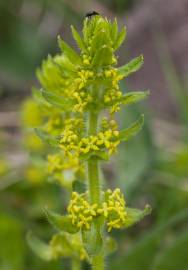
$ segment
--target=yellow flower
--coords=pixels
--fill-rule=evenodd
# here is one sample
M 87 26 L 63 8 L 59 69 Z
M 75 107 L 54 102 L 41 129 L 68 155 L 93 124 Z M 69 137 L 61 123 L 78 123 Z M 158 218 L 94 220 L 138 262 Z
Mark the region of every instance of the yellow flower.
M 124 225 L 126 220 L 127 214 L 125 206 L 125 202 L 124 197 L 120 190 L 118 188 L 113 191 L 109 189 L 106 193 L 106 199 L 108 216 L 107 217 L 107 225 L 109 233 L 113 228 L 120 228 Z
M 93 219 L 93 218 L 97 216 L 97 204 L 89 204 L 89 202 L 84 198 L 83 194 L 78 194 L 77 192 L 73 192 L 72 194 L 72 198 L 69 204 L 68 209 L 68 213 L 70 217 L 72 220 L 72 224 L 76 226 L 80 229 L 86 229 L 86 230 L 90 229 L 91 223 Z
M 76 226 L 77 228 L 86 230 L 90 229 L 91 223 L 96 217 L 101 216 L 105 218 L 109 232 L 114 228 L 118 229 L 124 226 L 126 221 L 127 214 L 125 206 L 126 206 L 123 194 L 121 193 L 120 189 L 116 189 L 113 191 L 109 189 L 105 194 L 105 200 L 102 205 L 92 204 L 89 203 L 86 198 L 86 194 L 79 194 L 76 192 L 72 192 L 72 198 L 68 207 L 68 214 L 72 220 L 72 224 Z

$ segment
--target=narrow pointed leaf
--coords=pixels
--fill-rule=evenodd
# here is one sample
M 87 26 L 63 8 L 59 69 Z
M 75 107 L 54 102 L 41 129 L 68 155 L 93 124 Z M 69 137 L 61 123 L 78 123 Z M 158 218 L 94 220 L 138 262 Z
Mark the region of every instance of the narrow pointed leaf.
M 54 147 L 58 146 L 58 141 L 59 141 L 57 137 L 52 136 L 40 128 L 35 128 L 35 131 L 38 137 L 43 141 Z
M 73 234 L 79 231 L 78 230 L 72 223 L 71 219 L 67 216 L 60 215 L 51 211 L 46 208 L 45 207 L 45 212 L 49 222 L 57 229 L 61 231 L 67 232 Z
M 97 152 L 93 153 L 93 156 L 97 157 L 99 160 L 108 161 L 109 160 L 109 156 L 107 152 L 103 151 L 95 151 Z
M 84 154 L 84 153 L 80 155 L 81 160 L 85 161 L 91 159 L 89 158 L 94 157 L 98 159 L 99 160 L 107 161 L 109 160 L 109 156 L 108 153 L 107 153 L 104 151 L 95 151 L 91 153 L 88 153 Z
M 96 227 L 93 222 L 91 225 L 91 229 L 89 230 L 82 230 L 82 238 L 84 247 L 88 254 L 91 256 L 100 254 L 103 250 L 103 240 L 100 231 L 96 229 Z
M 125 39 L 126 35 L 126 28 L 124 27 L 120 32 L 118 35 L 116 40 L 114 44 L 114 50 L 117 50 L 121 45 Z
M 110 30 L 111 38 L 113 42 L 114 44 L 117 38 L 118 31 L 118 27 L 117 20 L 115 19 L 112 25 Z
M 112 62 L 112 55 L 113 57 L 111 49 L 106 46 L 104 46 L 98 50 L 97 51 L 94 57 L 92 62 L 92 66 L 103 66 L 110 65 Z
M 126 141 L 131 137 L 137 134 L 141 129 L 144 123 L 144 116 L 142 115 L 141 114 L 140 118 L 129 127 L 128 128 L 121 131 L 120 130 L 120 134 L 119 137 L 121 141 Z
M 108 34 L 107 34 L 103 29 L 99 31 L 96 36 L 92 39 L 91 48 L 91 53 L 96 52 L 96 48 L 98 48 L 98 50 L 104 46 L 108 46 L 110 43 L 110 38 Z M 105 56 L 101 55 L 102 57 L 100 58 L 105 58 L 103 57 Z
M 58 36 L 58 42 L 59 46 L 62 51 L 69 59 L 69 60 L 77 65 L 81 64 L 81 59 L 79 55 L 66 43 L 59 37 L 61 36 Z
M 32 95 L 35 101 L 39 104 L 41 104 L 49 107 L 51 106 L 46 100 L 43 96 L 41 91 L 38 89 L 34 87 L 32 89 Z
M 46 261 L 48 261 L 52 260 L 52 251 L 50 246 L 44 242 L 42 241 L 32 234 L 32 232 L 28 232 L 26 237 L 27 241 L 28 244 L 31 249 L 37 256 Z
M 132 73 L 135 72 L 140 69 L 141 66 L 143 65 L 144 61 L 143 55 L 139 55 L 141 56 L 135 58 L 123 66 L 118 68 L 119 74 L 123 76 L 123 77 L 127 77 L 128 76 Z
M 72 26 L 71 25 L 72 34 L 74 38 L 77 43 L 77 44 L 81 50 L 85 50 L 85 46 L 83 41 L 76 29 Z
M 62 258 L 63 257 L 67 257 L 67 258 L 72 256 L 73 254 L 73 249 L 71 245 L 71 241 L 69 240 L 70 236 L 69 237 L 61 232 L 62 233 L 55 234 L 52 238 L 50 242 L 50 246 L 52 250 L 52 255 L 54 259 Z
M 149 215 L 151 212 L 151 207 L 148 205 L 146 205 L 144 209 L 145 210 L 141 210 L 132 208 L 126 208 L 127 216 L 126 222 L 125 224 L 125 228 L 129 227 L 137 223 L 147 215 Z
M 138 91 L 136 92 L 131 92 L 124 95 L 120 98 L 121 103 L 124 105 L 128 105 L 136 103 L 146 98 L 147 96 L 148 98 L 149 92 L 150 91 Z
M 138 102 L 143 100 L 144 99 L 149 96 L 149 91 L 134 91 L 136 92 L 131 92 L 123 95 L 122 97 L 115 99 L 111 102 L 110 102 L 106 105 L 107 104 L 102 105 L 105 107 L 109 107 L 113 105 L 114 103 L 118 102 L 123 105 L 129 105 L 134 104 Z
M 41 91 L 43 96 L 46 100 L 48 102 L 54 106 L 59 108 L 64 111 L 68 111 L 71 110 L 74 103 L 72 100 L 66 98 L 62 98 L 62 97 L 48 91 L 42 89 Z
M 111 237 L 107 237 L 105 243 L 105 248 L 106 248 L 105 250 L 107 255 L 112 253 L 116 251 L 117 247 L 117 243 L 115 239 Z

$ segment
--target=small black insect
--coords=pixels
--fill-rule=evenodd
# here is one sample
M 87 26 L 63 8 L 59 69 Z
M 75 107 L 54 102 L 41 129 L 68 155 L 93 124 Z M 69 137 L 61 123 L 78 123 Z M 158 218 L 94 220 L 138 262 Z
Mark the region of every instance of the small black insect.
M 91 12 L 86 13 L 85 17 L 90 19 L 91 18 L 94 16 L 99 15 L 99 13 L 95 11 L 91 11 Z

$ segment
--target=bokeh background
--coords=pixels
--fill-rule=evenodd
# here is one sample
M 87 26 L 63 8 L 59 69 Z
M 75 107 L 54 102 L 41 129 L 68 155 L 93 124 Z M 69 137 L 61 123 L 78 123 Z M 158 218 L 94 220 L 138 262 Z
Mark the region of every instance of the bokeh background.
M 47 181 L 43 167 L 44 162 L 41 157 L 44 150 L 39 141 L 29 133 L 26 134 L 28 116 L 24 117 L 27 106 L 23 107 L 23 103 L 31 94 L 31 87 L 38 84 L 34 72 L 48 54 L 54 54 L 58 52 L 57 41 L 57 35 L 62 34 L 65 40 L 75 46 L 71 37 L 70 25 L 74 24 L 80 30 L 85 13 L 92 10 L 98 11 L 102 15 L 112 18 L 116 17 L 120 26 L 126 24 L 128 32 L 127 40 L 118 52 L 120 65 L 143 52 L 145 63 L 141 70 L 122 83 L 122 87 L 125 91 L 150 89 L 151 95 L 146 102 L 123 111 L 119 116 L 119 121 L 123 124 L 128 124 L 142 112 L 145 112 L 145 125 L 141 133 L 120 148 L 119 155 L 112 160 L 110 165 L 105 165 L 103 171 L 108 180 L 109 186 L 114 187 L 118 186 L 122 188 L 130 206 L 141 208 L 148 202 L 152 207 L 154 212 L 140 223 L 127 231 L 116 232 L 112 234 L 118 239 L 119 245 L 118 250 L 107 261 L 110 270 L 118 269 L 135 270 L 188 270 L 188 264 L 188 82 L 188 0 L 182 0 L 49 0 L 0 0 L 0 156 L 0 270 L 69 269 L 69 264 L 68 260 L 50 262 L 44 262 L 35 256 L 29 248 L 25 239 L 26 231 L 31 230 L 47 241 L 54 232 L 44 217 L 43 206 L 48 205 L 53 208 L 61 210 L 65 208 L 66 198 L 66 193 L 56 185 Z M 83 269 L 89 269 L 86 264 Z M 33 107 L 29 107 L 31 113 Z M 30 113 L 31 118 L 35 116 Z

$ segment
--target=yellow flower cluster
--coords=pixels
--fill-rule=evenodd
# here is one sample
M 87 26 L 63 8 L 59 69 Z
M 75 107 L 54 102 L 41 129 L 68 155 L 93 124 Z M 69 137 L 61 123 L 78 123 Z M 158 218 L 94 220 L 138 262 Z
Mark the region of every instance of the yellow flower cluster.
M 48 173 L 49 176 L 53 176 L 54 180 L 58 181 L 58 182 L 64 186 L 69 187 L 75 179 L 75 174 L 78 173 L 83 173 L 83 168 L 80 163 L 78 158 L 76 156 L 72 156 L 74 155 L 68 157 L 64 155 L 61 153 L 55 153 L 57 154 L 52 154 L 48 155 L 47 173 Z
M 88 54 L 83 54 L 82 59 L 83 57 L 83 64 L 87 66 L 90 65 L 91 58 L 92 57 L 88 55 L 90 54 L 86 55 Z M 89 52 L 91 50 L 91 46 L 89 46 L 88 49 Z M 91 43 L 92 38 L 91 36 L 90 45 Z
M 68 155 L 72 155 L 74 153 L 78 156 L 81 154 L 86 154 L 90 152 L 94 152 L 106 149 L 110 156 L 114 151 L 115 153 L 116 149 L 120 142 L 119 137 L 119 131 L 110 129 L 108 130 L 99 132 L 97 135 L 92 135 L 88 137 L 83 137 L 81 138 L 71 130 L 65 130 L 60 141 L 60 145 Z
M 79 168 L 79 160 L 75 157 L 71 156 L 73 157 L 71 159 L 67 159 L 67 157 L 60 155 L 62 154 L 56 153 L 58 154 L 54 154 L 48 155 L 48 172 L 51 174 L 55 173 L 57 171 L 61 171 L 65 170 L 70 169 L 78 170 Z
M 104 203 L 103 204 L 103 212 L 104 216 L 107 220 L 107 225 L 109 233 L 113 228 L 119 229 L 125 224 L 127 215 L 125 207 L 125 201 L 124 196 L 118 188 L 113 191 L 109 189 L 108 189 L 105 195 L 106 195 L 106 198 Z
M 74 130 L 76 129 L 78 133 L 82 130 L 84 126 L 83 119 L 81 118 L 67 118 L 64 122 L 65 127 L 70 130 Z
M 82 113 L 87 105 L 88 105 L 88 103 L 92 101 L 92 96 L 83 89 L 88 85 L 86 84 L 94 78 L 94 72 L 89 70 L 81 70 L 77 72 L 77 76 L 74 81 L 76 87 L 75 87 L 73 92 L 72 92 L 70 97 L 73 97 L 76 101 L 76 103 L 73 108 L 74 111 Z
M 80 229 L 86 229 L 86 230 L 90 229 L 91 223 L 93 219 L 93 218 L 97 216 L 97 204 L 94 204 L 90 205 L 88 201 L 84 198 L 84 194 L 81 194 L 81 195 L 76 192 L 72 192 L 72 197 L 68 207 L 68 213 L 70 217 L 72 220 L 72 224 L 76 226 Z
M 45 130 L 51 134 L 54 135 L 58 135 L 60 132 L 62 128 L 63 124 L 63 120 L 62 113 L 58 112 L 54 113 L 52 113 L 52 114 L 48 119 L 48 120 L 45 126 L 44 125 L 44 130 Z
M 118 130 L 118 126 L 117 122 L 113 119 L 109 120 L 107 117 L 103 117 L 101 122 L 101 126 L 103 130 L 112 129 L 113 131 Z
M 59 142 L 60 144 L 60 149 L 61 147 L 64 151 L 66 156 L 72 157 L 74 155 L 78 156 L 78 146 L 79 136 L 81 135 L 83 128 L 83 120 L 79 118 L 71 118 L 67 120 L 66 120 L 64 124 L 65 128 L 62 133 L 61 138 Z
M 110 89 L 109 87 L 105 92 L 104 97 L 104 104 L 108 106 L 111 105 L 110 113 L 113 113 L 119 111 L 120 108 L 119 107 L 120 103 L 117 101 L 115 101 L 122 97 L 122 93 L 119 87 L 119 82 L 123 77 L 123 76 L 118 74 L 118 72 L 116 68 L 111 68 L 113 69 L 107 70 L 105 72 L 105 76 L 108 80 L 109 78 L 111 83 Z
M 89 70 L 84 70 L 84 69 L 80 71 L 78 71 L 78 76 L 75 80 L 78 84 L 78 88 L 80 89 L 84 88 L 87 84 L 89 80 L 91 80 L 94 76 L 94 72 Z
M 62 138 L 60 140 L 60 144 L 62 148 L 63 150 L 64 148 L 65 154 L 66 152 L 69 156 L 70 155 L 72 150 L 77 150 L 78 135 L 76 135 L 74 131 L 67 129 L 65 129 L 63 133 Z
M 113 191 L 109 189 L 105 194 L 105 200 L 101 206 L 94 204 L 90 204 L 85 197 L 85 194 L 79 194 L 76 192 L 72 192 L 72 198 L 68 207 L 68 214 L 72 220 L 72 224 L 76 226 L 80 229 L 86 229 L 86 230 L 90 229 L 91 224 L 94 218 L 98 216 L 103 216 L 107 223 L 108 230 L 109 232 L 114 228 L 118 229 L 124 226 L 126 222 L 127 212 L 126 214 L 125 202 L 124 197 L 119 188 Z
M 87 138 L 82 138 L 79 144 L 79 149 L 80 153 L 87 153 L 90 151 L 95 151 L 102 150 L 106 148 L 108 151 L 109 155 L 111 155 L 116 149 L 120 142 L 119 139 L 119 132 L 118 130 L 114 130 L 110 129 L 103 132 L 102 131 L 100 132 L 95 136 L 92 135 Z

